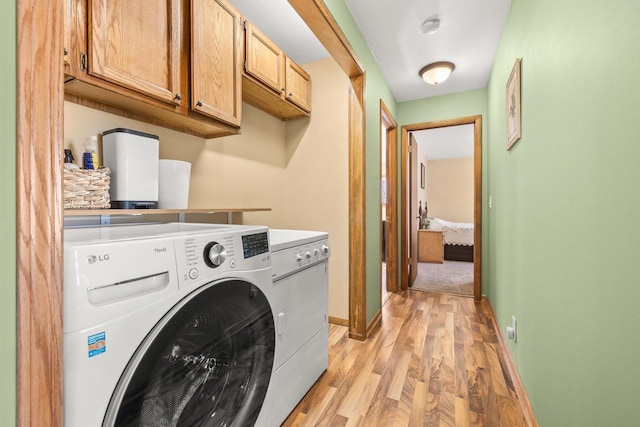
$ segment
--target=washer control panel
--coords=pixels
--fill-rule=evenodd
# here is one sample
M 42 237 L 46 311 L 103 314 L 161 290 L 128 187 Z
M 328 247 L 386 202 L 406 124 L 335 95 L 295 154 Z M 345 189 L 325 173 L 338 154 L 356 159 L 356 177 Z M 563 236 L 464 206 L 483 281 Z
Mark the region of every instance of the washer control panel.
M 180 286 L 190 286 L 198 281 L 209 280 L 215 280 L 216 276 L 227 274 L 232 271 L 241 271 L 261 269 L 271 267 L 271 262 L 266 227 L 255 227 L 256 230 L 220 233 L 212 233 L 180 237 L 175 238 L 176 258 Z

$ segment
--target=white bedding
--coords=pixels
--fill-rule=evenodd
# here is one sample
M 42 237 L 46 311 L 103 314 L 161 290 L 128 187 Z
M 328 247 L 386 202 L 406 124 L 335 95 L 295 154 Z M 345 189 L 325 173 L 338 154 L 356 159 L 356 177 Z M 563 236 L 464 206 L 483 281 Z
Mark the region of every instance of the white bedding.
M 443 239 L 445 244 L 471 246 L 474 244 L 474 223 L 468 223 L 452 222 L 437 218 L 431 218 L 428 229 L 443 232 Z

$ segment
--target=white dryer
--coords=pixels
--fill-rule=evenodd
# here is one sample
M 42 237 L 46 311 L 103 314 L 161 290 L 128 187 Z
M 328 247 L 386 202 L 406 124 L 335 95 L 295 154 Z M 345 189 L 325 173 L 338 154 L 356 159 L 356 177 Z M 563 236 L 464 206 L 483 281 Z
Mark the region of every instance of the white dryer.
M 273 300 L 276 319 L 276 352 L 271 387 L 281 396 L 273 402 L 271 411 L 273 424 L 278 425 L 283 422 L 317 380 L 328 367 L 328 266 L 330 254 L 328 234 L 324 232 L 297 230 L 286 230 L 270 229 L 269 234 L 272 257 L 273 283 Z
M 120 426 L 139 425 L 166 426 L 187 425 L 272 426 L 270 410 L 273 400 L 278 397 L 270 386 L 275 350 L 274 312 L 272 308 L 272 274 L 267 227 L 172 223 L 167 224 L 96 227 L 65 230 L 64 265 L 64 418 L 66 427 Z

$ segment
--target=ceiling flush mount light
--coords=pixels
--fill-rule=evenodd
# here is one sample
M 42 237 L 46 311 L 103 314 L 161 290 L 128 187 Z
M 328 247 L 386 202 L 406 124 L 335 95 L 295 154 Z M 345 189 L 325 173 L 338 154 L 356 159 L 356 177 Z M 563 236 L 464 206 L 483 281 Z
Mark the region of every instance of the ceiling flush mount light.
M 425 21 L 424 21 L 421 28 L 423 33 L 428 35 L 436 33 L 439 30 L 440 26 L 440 20 L 437 16 L 429 18 Z
M 425 82 L 429 84 L 436 85 L 441 83 L 448 79 L 448 78 L 455 68 L 454 64 L 450 62 L 437 62 L 428 65 L 424 67 L 419 71 L 419 75 L 422 77 Z

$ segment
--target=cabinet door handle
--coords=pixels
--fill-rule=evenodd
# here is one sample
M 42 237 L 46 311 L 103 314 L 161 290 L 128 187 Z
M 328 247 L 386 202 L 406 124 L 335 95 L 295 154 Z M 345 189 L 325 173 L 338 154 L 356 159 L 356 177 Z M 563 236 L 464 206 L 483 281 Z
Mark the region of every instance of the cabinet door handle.
M 179 101 L 181 100 L 181 96 L 180 94 L 176 94 L 174 98 L 174 100 Z
M 197 107 L 202 107 L 203 105 L 204 104 L 200 101 L 197 101 L 196 106 Z

